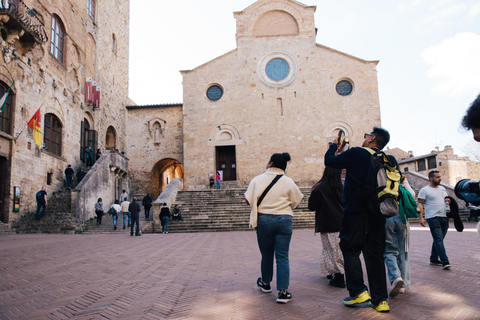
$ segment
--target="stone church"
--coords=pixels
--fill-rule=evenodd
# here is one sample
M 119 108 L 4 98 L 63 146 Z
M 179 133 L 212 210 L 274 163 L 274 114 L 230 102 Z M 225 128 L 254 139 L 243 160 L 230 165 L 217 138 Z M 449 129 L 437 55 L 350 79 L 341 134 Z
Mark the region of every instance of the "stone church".
M 342 129 L 353 145 L 363 142 L 363 134 L 380 125 L 380 113 L 376 67 L 379 61 L 367 61 L 316 43 L 316 30 L 314 20 L 315 6 L 308 6 L 293 0 L 260 0 L 242 11 L 233 13 L 236 20 L 236 48 L 192 70 L 183 70 L 183 105 L 127 106 L 129 170 L 133 192 L 140 194 L 150 192 L 156 197 L 173 177 L 183 178 L 185 190 L 208 189 L 209 177 L 219 171 L 224 181 L 233 181 L 245 186 L 255 176 L 263 172 L 272 153 L 289 152 L 293 158 L 286 173 L 302 186 L 312 186 L 319 178 L 323 170 L 323 156 L 329 143 Z

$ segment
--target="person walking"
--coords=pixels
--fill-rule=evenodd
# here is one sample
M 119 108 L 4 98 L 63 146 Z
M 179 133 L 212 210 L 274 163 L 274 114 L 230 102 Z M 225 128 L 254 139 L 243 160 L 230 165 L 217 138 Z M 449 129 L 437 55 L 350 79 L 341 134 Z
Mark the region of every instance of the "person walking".
M 101 227 L 102 219 L 104 213 L 103 210 L 103 205 L 102 198 L 98 198 L 97 203 L 96 202 L 94 207 L 97 217 L 97 226 Z
M 372 132 L 364 134 L 363 148 L 358 147 L 352 148 L 343 152 L 338 149 L 336 138 L 331 144 L 325 155 L 324 161 L 325 166 L 337 169 L 347 169 L 343 196 L 344 212 L 340 234 L 340 245 L 344 258 L 346 285 L 350 296 L 343 299 L 343 303 L 348 306 L 353 306 L 371 301 L 370 306 L 380 312 L 389 312 L 385 265 L 384 261 L 385 243 L 385 217 L 378 213 L 369 211 L 363 197 L 363 186 L 366 185 L 371 161 L 371 153 L 364 148 L 370 148 L 376 151 L 382 150 L 390 140 L 390 135 L 387 130 L 375 126 Z M 364 282 L 362 266 L 359 255 L 363 252 L 369 282 L 371 298 Z
M 76 176 L 77 181 L 77 185 L 79 184 L 86 174 L 83 170 L 83 169 L 80 168 L 77 173 Z
M 386 218 L 385 231 L 386 244 L 384 257 L 388 272 L 388 276 L 391 286 L 389 293 L 389 297 L 394 298 L 400 293 L 404 293 L 406 289 L 410 284 L 411 280 L 410 274 L 409 251 L 410 230 L 408 218 L 417 216 L 417 205 L 415 201 L 415 193 L 408 182 L 409 181 L 402 175 L 399 191 L 401 195 L 399 206 L 399 213 L 392 217 Z
M 135 234 L 135 236 L 141 236 L 140 231 L 139 220 L 139 216 L 141 209 L 140 205 L 137 201 L 137 197 L 133 197 L 133 201 L 129 204 L 128 210 L 131 214 L 131 220 L 132 218 L 130 234 L 133 237 L 134 225 L 136 225 Z
M 120 204 L 118 200 L 115 200 L 114 204 L 112 204 L 111 209 L 113 209 L 112 215 L 114 230 L 118 229 L 117 228 L 117 224 L 119 215 L 121 208 Z
M 163 207 L 161 209 L 159 217 L 160 217 L 162 228 L 162 233 L 164 233 L 168 234 L 168 224 L 171 214 L 169 208 L 167 207 L 167 203 L 163 203 Z
M 92 167 L 93 165 L 93 151 L 90 147 L 86 147 L 85 154 L 86 159 L 86 163 L 87 167 Z
M 70 163 L 65 170 L 65 175 L 68 189 L 71 189 L 72 180 L 74 172 L 73 168 L 72 170 Z
M 303 195 L 292 179 L 284 175 L 288 163 L 292 159 L 288 153 L 274 153 L 266 165 L 266 172 L 253 178 L 245 194 L 246 203 L 251 206 L 250 224 L 256 231 L 258 245 L 261 253 L 261 276 L 257 280 L 257 285 L 265 293 L 272 292 L 270 284 L 273 278 L 274 258 L 275 256 L 277 269 L 276 284 L 278 292 L 276 303 L 286 303 L 293 300 L 292 294 L 288 292 L 290 276 L 289 253 L 289 248 L 293 230 L 292 224 L 293 214 L 293 209 L 299 205 Z
M 148 193 L 147 193 L 145 197 L 144 197 L 142 201 L 142 205 L 144 206 L 145 218 L 145 220 L 149 220 L 149 218 L 150 210 L 152 206 L 152 202 L 153 200 Z
M 43 217 L 46 209 L 47 203 L 47 196 L 46 187 L 42 185 L 42 189 L 36 193 L 36 197 L 37 207 L 35 219 L 38 220 Z
M 124 198 L 124 201 L 121 202 L 121 213 L 123 213 L 123 229 L 127 228 L 126 227 L 126 219 L 128 216 L 128 227 L 132 226 L 131 225 L 131 214 L 129 210 L 129 208 L 130 202 L 126 199 L 128 198 Z
M 216 175 L 216 181 L 217 189 L 221 189 L 221 187 L 220 182 L 221 178 L 220 174 L 217 170 Z
M 342 170 L 326 167 L 321 179 L 312 189 L 308 202 L 308 209 L 315 212 L 315 233 L 320 232 L 322 245 L 322 251 L 320 263 L 320 269 L 323 274 L 327 274 L 327 278 L 331 279 L 328 284 L 345 289 L 344 262 L 339 242 L 339 235 L 343 214 L 343 206 L 342 202 L 343 190 L 343 184 L 341 180 L 341 176 Z
M 441 174 L 436 170 L 431 170 L 428 175 L 430 182 L 428 185 L 421 189 L 418 195 L 418 199 L 420 211 L 420 223 L 424 228 L 428 223 L 433 240 L 430 258 L 430 264 L 443 266 L 443 269 L 447 270 L 451 268 L 444 244 L 444 239 L 447 233 L 449 225 L 446 208 L 450 203 L 450 199 L 446 198 L 448 195 L 445 188 L 440 185 L 441 181 Z
M 127 194 L 126 190 L 122 190 L 122 193 L 119 198 L 120 203 L 124 201 L 128 201 L 128 192 Z
M 97 162 L 100 158 L 102 154 L 101 149 L 97 149 L 96 156 L 96 160 Z

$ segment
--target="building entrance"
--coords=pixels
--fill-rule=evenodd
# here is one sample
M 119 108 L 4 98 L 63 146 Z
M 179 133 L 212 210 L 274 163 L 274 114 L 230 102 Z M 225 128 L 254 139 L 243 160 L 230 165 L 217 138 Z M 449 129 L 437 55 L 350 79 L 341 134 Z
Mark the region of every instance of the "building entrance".
M 236 153 L 235 146 L 216 146 L 216 171 L 218 171 L 222 174 L 223 172 L 223 181 L 232 181 L 237 179 L 236 172 Z
M 0 157 L 0 221 L 3 222 L 8 222 L 8 218 L 6 215 L 5 208 L 4 195 L 5 189 L 4 191 L 6 180 L 5 174 L 6 172 L 6 165 L 7 159 L 3 157 Z

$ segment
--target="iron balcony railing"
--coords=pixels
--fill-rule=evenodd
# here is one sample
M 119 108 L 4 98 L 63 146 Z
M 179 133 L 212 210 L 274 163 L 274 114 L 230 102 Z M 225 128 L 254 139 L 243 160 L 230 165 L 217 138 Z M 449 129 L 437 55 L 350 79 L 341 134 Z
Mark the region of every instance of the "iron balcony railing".
M 0 14 L 6 14 L 12 17 L 19 23 L 39 42 L 43 43 L 49 40 L 45 31 L 44 24 L 35 16 L 39 13 L 35 9 L 31 9 L 21 0 L 0 0 Z

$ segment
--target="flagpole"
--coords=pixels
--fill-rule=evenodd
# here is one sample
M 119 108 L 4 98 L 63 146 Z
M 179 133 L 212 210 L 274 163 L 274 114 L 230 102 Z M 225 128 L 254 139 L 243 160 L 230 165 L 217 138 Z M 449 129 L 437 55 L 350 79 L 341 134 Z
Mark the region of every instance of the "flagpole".
M 28 126 L 28 122 L 26 122 L 24 127 L 17 136 L 14 140 L 15 140 L 16 143 L 17 140 L 26 128 Z M 35 113 L 42 107 L 44 103 L 42 103 L 40 107 L 35 111 Z

